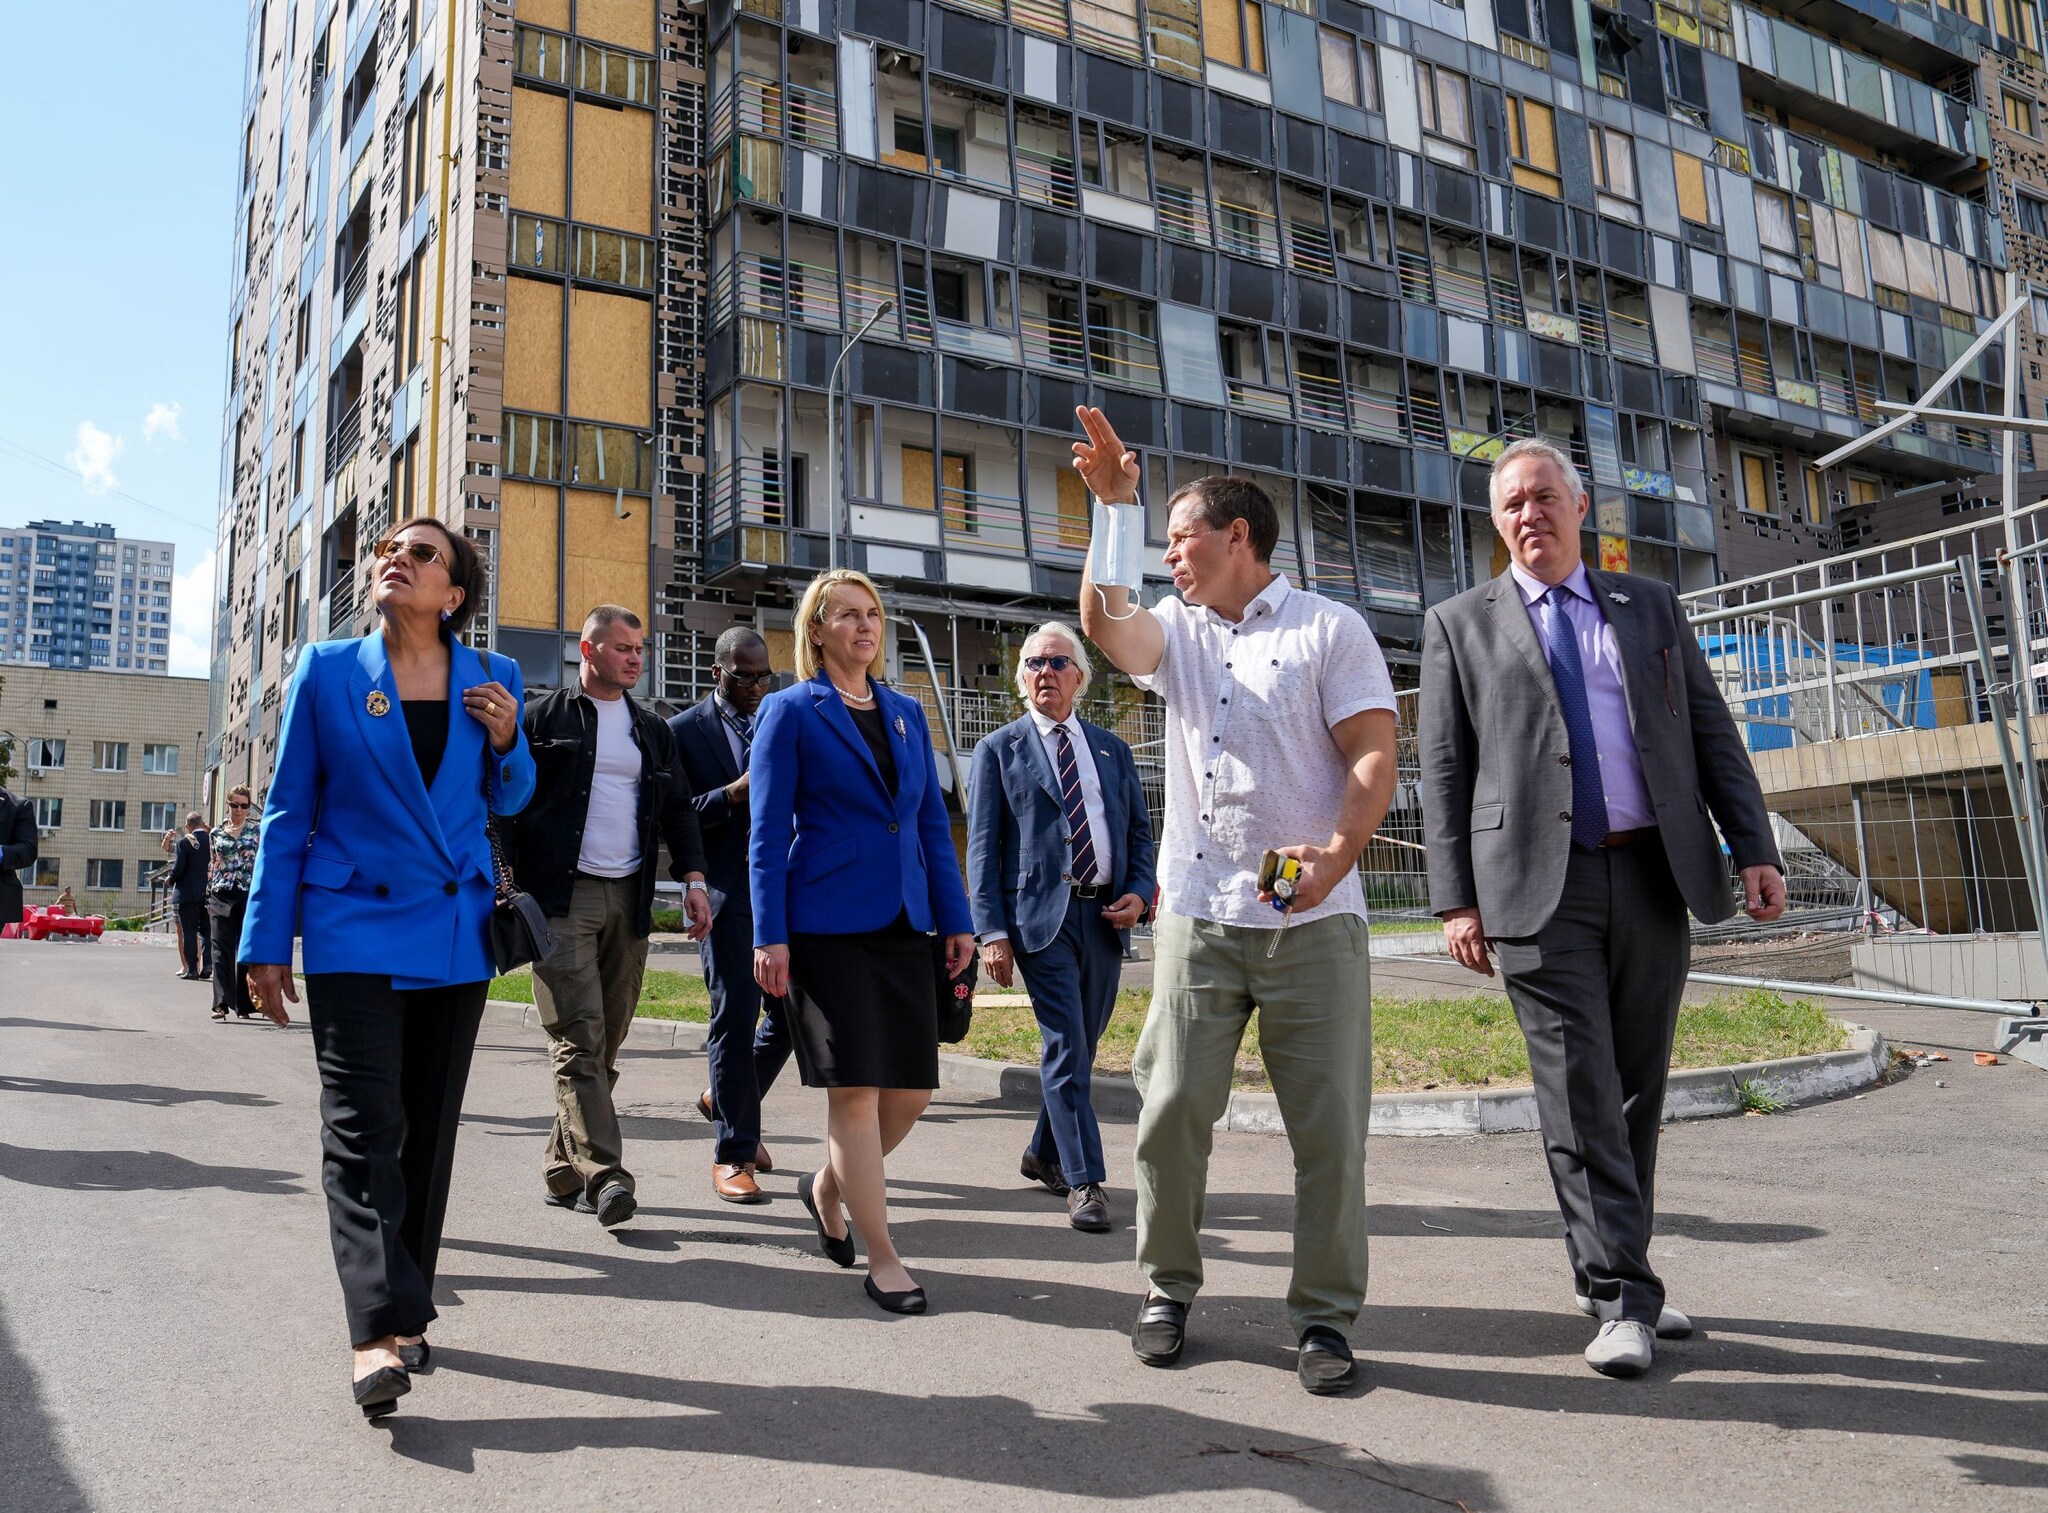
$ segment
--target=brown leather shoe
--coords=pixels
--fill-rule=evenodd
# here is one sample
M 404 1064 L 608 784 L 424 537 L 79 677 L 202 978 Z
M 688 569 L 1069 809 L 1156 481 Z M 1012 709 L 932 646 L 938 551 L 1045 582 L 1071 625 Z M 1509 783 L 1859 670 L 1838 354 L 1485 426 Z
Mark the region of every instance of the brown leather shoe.
M 767 1201 L 767 1195 L 761 1191 L 754 1179 L 755 1167 L 752 1162 L 741 1165 L 714 1165 L 713 1184 L 714 1194 L 725 1201 L 740 1204 L 753 1204 Z
M 764 1143 L 758 1143 L 754 1161 L 754 1169 L 761 1173 L 771 1173 L 774 1169 L 774 1164 Z M 702 1117 L 708 1122 L 715 1122 L 711 1091 L 707 1089 L 697 1101 L 696 1106 Z
M 754 1166 L 758 1173 L 770 1173 L 775 1169 L 774 1164 L 764 1143 L 757 1143 Z

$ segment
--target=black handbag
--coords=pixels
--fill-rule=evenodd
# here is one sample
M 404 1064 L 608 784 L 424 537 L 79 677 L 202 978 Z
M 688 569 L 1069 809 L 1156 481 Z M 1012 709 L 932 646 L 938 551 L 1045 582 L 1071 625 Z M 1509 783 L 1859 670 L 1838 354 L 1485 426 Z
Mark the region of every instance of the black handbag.
M 556 949 L 558 942 L 540 905 L 527 893 L 518 888 L 506 856 L 497 816 L 491 811 L 489 769 L 494 756 L 486 738 L 483 755 L 484 765 L 481 787 L 494 882 L 494 905 L 489 924 L 489 938 L 495 974 L 503 976 L 522 966 L 546 960 Z M 481 650 L 474 649 L 488 682 L 493 674 Z
M 934 968 L 937 1002 L 937 1038 L 943 1044 L 957 1044 L 965 1039 L 971 1027 L 973 995 L 978 975 L 978 952 L 970 954 L 965 968 L 959 974 L 949 974 L 946 968 L 944 936 L 936 937 Z

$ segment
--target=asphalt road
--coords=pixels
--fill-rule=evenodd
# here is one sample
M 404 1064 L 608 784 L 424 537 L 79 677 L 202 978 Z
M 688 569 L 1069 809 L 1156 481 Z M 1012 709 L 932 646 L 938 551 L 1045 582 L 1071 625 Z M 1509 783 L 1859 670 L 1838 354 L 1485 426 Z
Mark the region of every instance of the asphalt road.
M 0 1509 L 769 1508 L 1004 1509 L 1151 1502 L 1183 1509 L 1445 1509 L 2034 1508 L 2048 1504 L 2048 1302 L 2042 1291 L 2044 1073 L 1969 1063 L 1988 1026 L 1956 1016 L 1869 1013 L 1891 1034 L 1954 1046 L 1958 1060 L 1858 1098 L 1784 1115 L 1677 1125 L 1666 1133 L 1656 1260 L 1702 1333 L 1665 1348 L 1648 1379 L 1614 1382 L 1589 1373 L 1536 1137 L 1371 1141 L 1373 1294 L 1355 1335 L 1367 1386 L 1349 1399 L 1311 1400 L 1296 1386 L 1283 1307 L 1291 1163 L 1276 1137 L 1222 1135 L 1212 1165 L 1208 1282 L 1180 1370 L 1142 1368 L 1125 1342 L 1138 1291 L 1128 1230 L 1130 1125 L 1107 1127 L 1117 1234 L 1075 1235 L 1052 1199 L 1014 1177 L 1028 1125 L 1017 1111 L 959 1102 L 939 1104 L 892 1165 L 899 1244 L 934 1300 L 930 1317 L 890 1320 L 813 1250 L 791 1175 L 816 1160 L 822 1101 L 791 1084 L 769 1099 L 772 1204 L 735 1210 L 710 1196 L 708 1130 L 688 1107 L 704 1081 L 695 1053 L 627 1050 L 619 1091 L 644 1209 L 619 1233 L 539 1204 L 538 1161 L 551 1103 L 539 1038 L 503 1023 L 487 1025 L 471 1086 L 443 1260 L 437 1362 L 386 1428 L 367 1427 L 347 1399 L 348 1355 L 319 1194 L 314 1073 L 305 1031 L 209 1022 L 203 986 L 174 981 L 170 955 L 145 946 L 0 944 Z

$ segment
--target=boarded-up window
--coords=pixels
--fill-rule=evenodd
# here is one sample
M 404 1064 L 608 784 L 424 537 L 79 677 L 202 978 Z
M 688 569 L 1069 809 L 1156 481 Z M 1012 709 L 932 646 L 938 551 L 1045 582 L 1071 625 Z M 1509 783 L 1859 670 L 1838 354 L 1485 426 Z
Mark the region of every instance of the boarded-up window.
M 932 511 L 936 506 L 935 481 L 935 455 L 930 449 L 904 445 L 901 449 L 903 485 L 903 504 L 905 508 Z
M 1064 547 L 1086 547 L 1090 539 L 1090 517 L 1088 491 L 1079 474 L 1070 468 L 1062 467 L 1056 473 L 1057 544 Z
M 1202 0 L 1204 50 L 1208 58 L 1228 66 L 1243 67 L 1244 59 L 1240 17 L 1240 0 Z
M 1794 226 L 1790 198 L 1777 191 L 1757 186 L 1754 190 L 1755 209 L 1760 243 L 1765 247 L 1790 255 L 1796 255 L 1798 250 L 1797 234 Z
M 1684 153 L 1673 153 L 1681 214 L 1685 219 L 1704 225 L 1718 225 L 1718 178 L 1709 172 L 1706 161 Z
M 1749 513 L 1768 516 L 1776 514 L 1776 505 L 1771 459 L 1759 453 L 1739 451 L 1737 455 L 1740 467 L 1741 508 Z
M 1561 193 L 1553 109 L 1539 102 L 1510 95 L 1507 99 L 1507 121 L 1516 182 L 1522 187 L 1554 197 Z
M 1896 290 L 1906 290 L 1909 284 L 1904 251 L 1900 236 L 1873 226 L 1867 228 L 1872 279 L 1878 284 Z

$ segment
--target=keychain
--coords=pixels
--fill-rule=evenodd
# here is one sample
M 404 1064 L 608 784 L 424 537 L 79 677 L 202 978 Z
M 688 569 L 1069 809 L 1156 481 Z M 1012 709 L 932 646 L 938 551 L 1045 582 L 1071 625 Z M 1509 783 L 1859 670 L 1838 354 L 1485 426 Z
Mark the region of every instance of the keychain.
M 1273 893 L 1272 905 L 1283 916 L 1265 955 L 1270 961 L 1275 955 L 1282 935 L 1291 921 L 1291 910 L 1301 872 L 1300 860 L 1281 856 L 1277 851 L 1268 850 L 1263 856 L 1257 879 L 1260 891 Z

